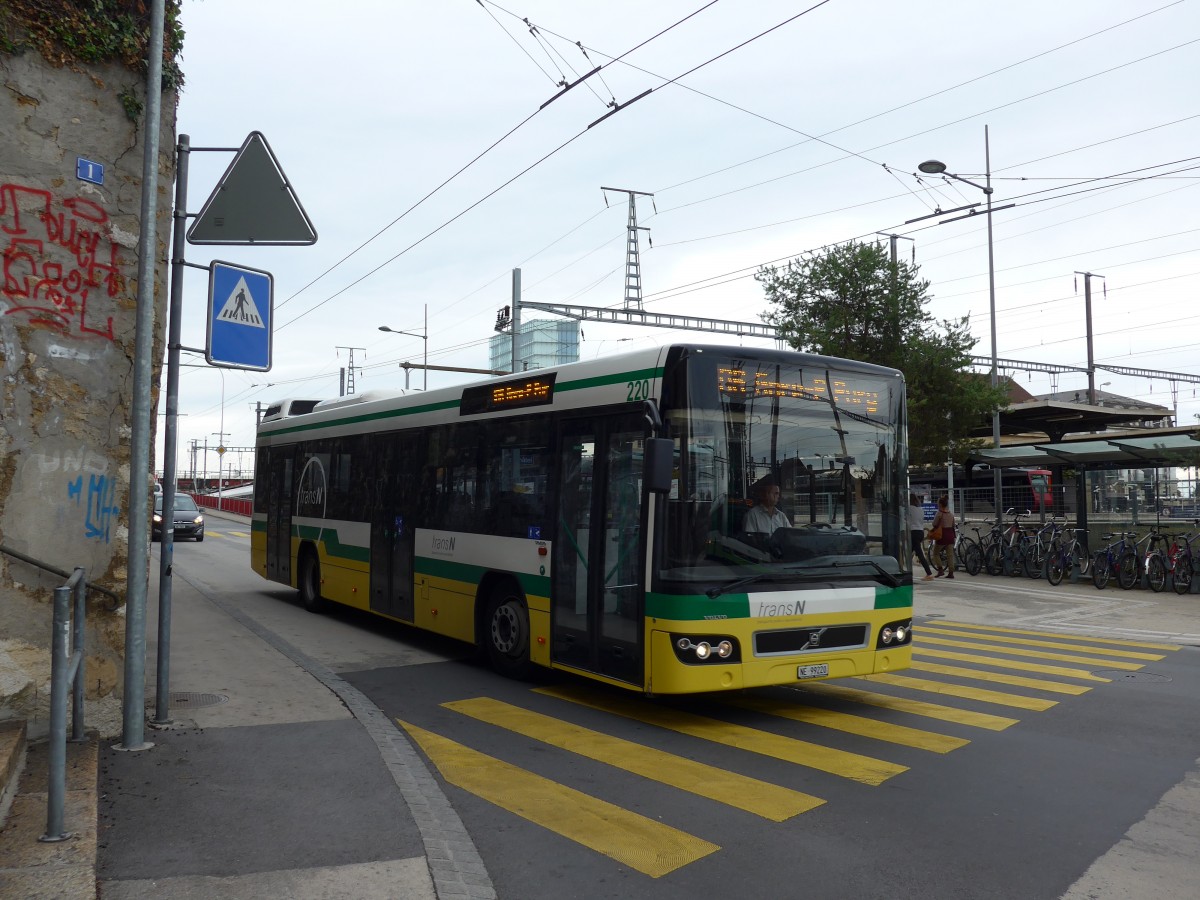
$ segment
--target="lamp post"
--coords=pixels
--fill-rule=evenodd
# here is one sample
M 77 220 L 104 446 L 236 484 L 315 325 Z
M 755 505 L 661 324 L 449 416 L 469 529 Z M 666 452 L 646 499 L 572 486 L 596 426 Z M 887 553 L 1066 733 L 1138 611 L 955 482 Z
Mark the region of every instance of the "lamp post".
M 992 199 L 993 189 L 990 183 L 990 148 L 987 128 L 985 124 L 985 184 L 980 184 L 947 171 L 947 165 L 937 160 L 928 160 L 919 164 L 918 169 L 925 174 L 936 174 L 971 185 L 983 191 L 986 199 L 988 258 L 991 359 L 990 384 L 994 388 L 998 388 L 997 330 L 995 292 L 992 218 Z M 1000 468 L 994 466 L 994 498 L 997 521 L 1003 515 Z M 992 428 L 993 444 L 995 448 L 1000 448 L 1000 414 L 998 408 L 993 414 Z
M 423 333 L 418 333 L 390 328 L 389 326 L 379 326 L 379 331 L 390 333 L 418 337 L 422 339 L 424 343 L 424 363 L 423 390 L 427 390 L 428 370 L 428 336 L 427 313 L 427 303 L 424 308 L 424 316 Z M 408 386 L 408 371 L 406 368 L 406 389 Z

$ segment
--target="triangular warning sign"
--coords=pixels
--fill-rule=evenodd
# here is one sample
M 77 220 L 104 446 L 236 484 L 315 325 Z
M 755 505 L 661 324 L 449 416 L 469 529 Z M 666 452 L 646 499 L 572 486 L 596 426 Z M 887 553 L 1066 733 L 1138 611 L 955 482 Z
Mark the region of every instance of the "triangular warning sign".
M 220 321 L 260 328 L 266 327 L 244 277 L 239 277 L 237 284 L 225 302 L 216 318 Z
M 317 234 L 262 134 L 256 131 L 249 135 L 187 232 L 187 240 L 194 244 L 223 244 L 308 245 L 316 242 Z

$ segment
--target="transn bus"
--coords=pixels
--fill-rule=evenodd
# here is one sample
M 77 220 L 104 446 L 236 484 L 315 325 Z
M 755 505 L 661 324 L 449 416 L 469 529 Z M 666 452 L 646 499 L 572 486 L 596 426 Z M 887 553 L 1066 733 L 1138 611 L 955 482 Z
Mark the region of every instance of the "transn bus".
M 331 601 L 476 645 L 500 673 L 525 678 L 544 666 L 650 694 L 710 692 L 895 671 L 910 666 L 913 580 L 902 507 L 906 505 L 905 386 L 900 372 L 865 363 L 776 350 L 678 344 L 426 392 L 349 396 L 332 401 L 290 400 L 270 407 L 258 428 L 251 565 L 264 578 L 297 588 L 303 605 L 314 612 Z M 743 530 L 755 483 L 769 474 L 781 488 L 780 507 L 790 524 L 767 535 Z

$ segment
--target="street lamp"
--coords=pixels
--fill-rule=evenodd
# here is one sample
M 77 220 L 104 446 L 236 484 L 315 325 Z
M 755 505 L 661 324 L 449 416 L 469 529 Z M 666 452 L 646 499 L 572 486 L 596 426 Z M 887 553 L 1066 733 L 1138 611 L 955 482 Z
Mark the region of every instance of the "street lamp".
M 424 343 L 423 384 L 423 390 L 427 390 L 428 370 L 428 336 L 427 313 L 427 303 L 424 308 L 424 318 L 423 333 L 418 333 L 390 328 L 389 326 L 379 326 L 379 331 L 390 333 L 418 337 L 422 339 Z M 408 387 L 408 378 L 409 372 L 406 368 L 406 390 Z
M 992 199 L 993 189 L 990 183 L 990 150 L 987 127 L 985 124 L 985 184 L 980 184 L 947 171 L 947 165 L 937 160 L 928 160 L 919 164 L 918 169 L 925 174 L 938 175 L 968 184 L 983 191 L 986 198 L 988 257 L 991 357 L 990 383 L 993 388 L 998 388 L 997 331 L 995 293 L 992 218 Z M 1001 483 L 1000 468 L 994 467 L 994 498 L 998 522 L 1002 514 Z M 994 448 L 1000 448 L 1000 414 L 998 408 L 993 415 L 992 429 Z

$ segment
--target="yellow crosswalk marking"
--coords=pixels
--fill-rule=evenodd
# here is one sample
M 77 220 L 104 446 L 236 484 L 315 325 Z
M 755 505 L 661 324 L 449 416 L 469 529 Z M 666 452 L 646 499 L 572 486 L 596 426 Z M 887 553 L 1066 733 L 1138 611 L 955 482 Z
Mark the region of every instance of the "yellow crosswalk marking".
M 1145 666 L 1141 663 L 1136 663 L 1067 654 L 1007 647 L 1003 648 L 981 644 L 920 635 L 919 642 L 921 646 L 930 645 L 958 647 L 967 649 L 996 652 L 1014 656 L 1071 662 L 1125 670 L 1139 670 Z
M 802 688 L 792 688 L 800 693 L 814 693 L 842 700 L 989 730 L 1000 731 L 1018 723 L 1017 719 L 947 706 L 823 682 L 819 683 L 814 682 Z
M 447 781 L 495 805 L 652 877 L 661 877 L 719 850 L 719 846 L 488 756 L 399 719 L 398 723 L 409 733 Z
M 968 744 L 969 740 L 817 707 L 803 706 L 766 698 L 741 697 L 732 701 L 731 705 L 766 714 L 837 730 L 883 741 L 944 754 Z
M 624 697 L 584 687 L 548 687 L 535 689 L 538 693 L 586 706 L 716 743 L 752 752 L 826 772 L 873 786 L 907 770 L 907 767 L 862 755 L 769 733 L 642 701 L 635 702 Z
M 914 655 L 970 662 L 1002 668 L 1017 669 L 1021 671 L 1061 676 L 1096 682 L 1109 683 L 1111 679 L 1095 675 L 1088 670 L 1063 667 L 1034 663 L 1023 660 L 1012 660 L 987 656 L 921 647 L 914 647 Z
M 1057 701 L 1027 697 L 949 683 L 890 674 L 860 676 L 864 680 L 980 701 L 994 704 L 1038 711 L 1043 711 L 1057 705 Z
M 938 620 L 939 625 L 976 631 L 1058 638 L 1073 638 L 1075 635 L 1066 635 L 1061 633 L 1005 628 L 944 620 Z M 1178 645 L 1120 639 L 1110 639 L 1080 634 L 1078 640 L 1092 643 L 1168 651 L 1178 651 L 1181 647 Z
M 252 536 L 250 533 L 239 531 L 233 531 L 228 533 L 238 537 L 248 538 Z
M 1091 691 L 1090 687 L 1019 676 L 922 661 L 913 661 L 911 666 L 913 670 L 1024 687 L 1064 694 L 1079 695 Z M 962 654 L 943 653 L 939 651 L 923 651 L 918 655 L 948 658 L 966 658 L 970 661 L 977 661 L 983 664 L 992 664 L 989 660 L 979 659 Z M 1109 680 L 1088 675 L 1096 680 L 1103 681 Z M 1054 667 L 1037 667 L 1038 670 Z
M 966 631 L 934 627 L 922 624 L 919 635 L 936 634 L 977 639 L 983 637 L 990 642 L 1008 644 L 1019 644 L 1029 648 L 1069 650 L 1099 655 L 1156 661 L 1164 658 L 1163 654 L 1154 654 L 1128 650 L 1112 649 L 1088 646 L 1062 641 L 1050 641 L 1040 640 L 1033 642 L 1019 638 L 1008 637 L 997 635 L 982 635 Z
M 477 698 L 443 703 L 444 707 L 474 718 L 652 780 L 779 822 L 822 805 L 825 801 L 819 798 L 595 731 L 489 698 Z

